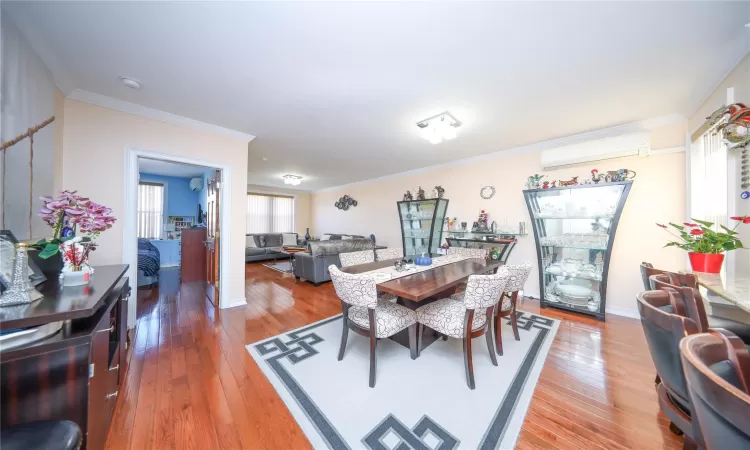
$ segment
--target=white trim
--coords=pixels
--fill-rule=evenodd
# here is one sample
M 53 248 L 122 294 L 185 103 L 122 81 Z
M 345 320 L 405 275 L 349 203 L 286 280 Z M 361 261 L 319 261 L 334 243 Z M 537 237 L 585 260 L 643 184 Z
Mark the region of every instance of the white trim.
M 230 301 L 229 304 L 226 308 L 231 308 L 239 306 L 242 306 L 247 304 L 246 297 L 241 297 L 243 298 L 237 298 Z
M 249 142 L 253 140 L 255 136 L 215 125 L 180 116 L 163 111 L 143 106 L 133 103 L 86 91 L 75 89 L 66 96 L 68 98 L 139 116 L 157 120 L 188 128 L 194 129 Z
M 682 146 L 678 147 L 673 147 L 660 149 L 652 150 L 649 152 L 649 156 L 656 156 L 664 154 L 679 153 L 686 152 L 686 150 L 685 146 Z
M 222 213 L 220 217 L 220 227 L 222 234 L 220 241 L 220 289 L 219 308 L 223 309 L 232 306 L 238 306 L 229 297 L 230 266 L 232 261 L 230 257 L 232 228 L 230 214 L 232 201 L 231 190 L 231 169 L 229 165 L 206 160 L 187 158 L 180 156 L 126 146 L 124 150 L 125 164 L 125 177 L 123 227 L 123 243 L 122 262 L 129 265 L 128 275 L 133 283 L 137 280 L 137 230 L 136 225 L 137 207 L 138 159 L 142 157 L 161 160 L 214 168 L 222 171 L 222 184 L 226 187 L 220 190 Z M 128 323 L 134 326 L 136 322 L 136 302 L 131 302 L 128 313 Z
M 673 114 L 632 123 L 593 131 L 528 145 L 465 158 L 445 163 L 432 165 L 421 168 L 401 172 L 342 185 L 324 188 L 312 192 L 319 193 L 336 190 L 393 179 L 408 175 L 420 174 L 440 169 L 456 167 L 478 162 L 503 158 L 510 156 L 529 153 L 557 147 L 567 145 L 640 131 L 648 131 L 663 126 L 687 121 L 684 116 L 677 114 Z
M 606 307 L 605 312 L 606 314 L 610 314 L 620 316 L 636 319 L 640 319 L 639 311 L 629 309 L 614 307 Z

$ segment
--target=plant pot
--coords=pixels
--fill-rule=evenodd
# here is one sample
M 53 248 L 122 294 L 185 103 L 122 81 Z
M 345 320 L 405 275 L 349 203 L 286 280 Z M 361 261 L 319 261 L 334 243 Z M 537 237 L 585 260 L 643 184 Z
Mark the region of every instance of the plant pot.
M 725 256 L 723 253 L 717 254 L 708 254 L 692 252 L 688 252 L 692 270 L 697 272 L 714 273 L 720 273 Z
M 62 257 L 61 253 L 59 252 L 47 259 L 43 259 L 39 257 L 40 250 L 30 249 L 28 253 L 30 261 L 31 259 L 47 278 L 49 280 L 57 279 L 59 276 L 63 266 Z

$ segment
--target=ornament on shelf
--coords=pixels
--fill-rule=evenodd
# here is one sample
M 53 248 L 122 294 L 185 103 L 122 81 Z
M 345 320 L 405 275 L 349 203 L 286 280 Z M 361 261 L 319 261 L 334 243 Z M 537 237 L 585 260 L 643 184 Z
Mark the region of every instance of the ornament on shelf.
M 566 181 L 560 180 L 559 183 L 560 187 L 574 186 L 578 184 L 578 176 L 575 176 L 571 179 Z
M 597 169 L 592 169 L 591 171 L 592 177 L 591 175 L 591 180 L 594 184 L 598 184 L 602 179 L 602 177 Z
M 439 186 L 435 186 L 432 192 L 432 197 L 430 198 L 443 198 L 445 190 L 441 186 L 437 185 Z
M 426 199 L 425 195 L 425 191 L 420 187 L 418 188 L 416 200 L 424 200 Z
M 537 189 L 541 187 L 540 182 L 542 178 L 546 176 L 546 175 L 535 174 L 533 175 L 528 177 L 526 184 L 526 188 L 529 189 Z
M 542 184 L 542 189 L 546 189 L 550 188 L 550 182 L 548 181 L 544 181 Z
M 413 199 L 413 198 L 412 194 L 410 190 L 407 190 L 403 197 L 403 201 L 412 201 Z
M 550 185 L 551 188 L 556 188 L 557 186 L 556 187 L 557 180 L 553 180 L 551 183 L 551 187 Z
M 33 289 L 29 282 L 28 271 L 28 245 L 24 243 L 19 243 L 15 245 L 15 252 L 13 262 L 12 274 L 8 288 L 0 297 L 0 306 L 9 306 L 27 304 L 42 298 L 41 294 Z

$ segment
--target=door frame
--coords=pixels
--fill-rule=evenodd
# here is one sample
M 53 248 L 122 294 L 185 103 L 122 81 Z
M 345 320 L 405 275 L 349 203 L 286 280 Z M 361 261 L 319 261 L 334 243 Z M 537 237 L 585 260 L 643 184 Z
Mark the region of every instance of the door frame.
M 125 146 L 125 177 L 123 227 L 123 245 L 122 260 L 123 264 L 129 264 L 128 275 L 134 284 L 137 279 L 137 193 L 139 179 L 138 158 L 146 158 L 178 163 L 191 164 L 221 171 L 221 182 L 224 189 L 220 189 L 220 225 L 222 232 L 222 237 L 220 241 L 219 304 L 220 309 L 228 308 L 233 306 L 229 294 L 230 255 L 232 230 L 231 221 L 231 188 L 231 167 L 226 164 L 214 161 L 186 157 L 150 150 Z M 128 314 L 128 324 L 135 324 L 136 316 L 136 302 L 130 302 L 130 308 Z

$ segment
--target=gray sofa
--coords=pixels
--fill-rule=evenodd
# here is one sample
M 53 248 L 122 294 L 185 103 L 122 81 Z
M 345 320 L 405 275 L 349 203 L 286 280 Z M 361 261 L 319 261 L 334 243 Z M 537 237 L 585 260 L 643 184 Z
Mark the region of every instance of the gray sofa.
M 347 240 L 335 239 L 323 241 L 311 241 L 308 245 L 308 253 L 296 253 L 294 263 L 294 274 L 296 279 L 303 279 L 312 283 L 316 286 L 323 282 L 331 280 L 328 270 L 329 265 L 333 264 L 340 268 L 341 266 L 338 254 L 343 253 L 366 250 L 375 250 L 375 244 L 368 238 L 356 238 Z
M 249 247 L 247 240 L 245 252 L 246 258 L 246 263 L 253 262 L 280 259 L 289 258 L 287 254 L 281 252 L 282 248 L 283 238 L 281 233 L 269 233 L 267 234 L 258 234 L 246 235 L 246 240 L 252 239 L 256 247 Z M 295 241 L 300 245 L 298 236 L 295 233 Z

